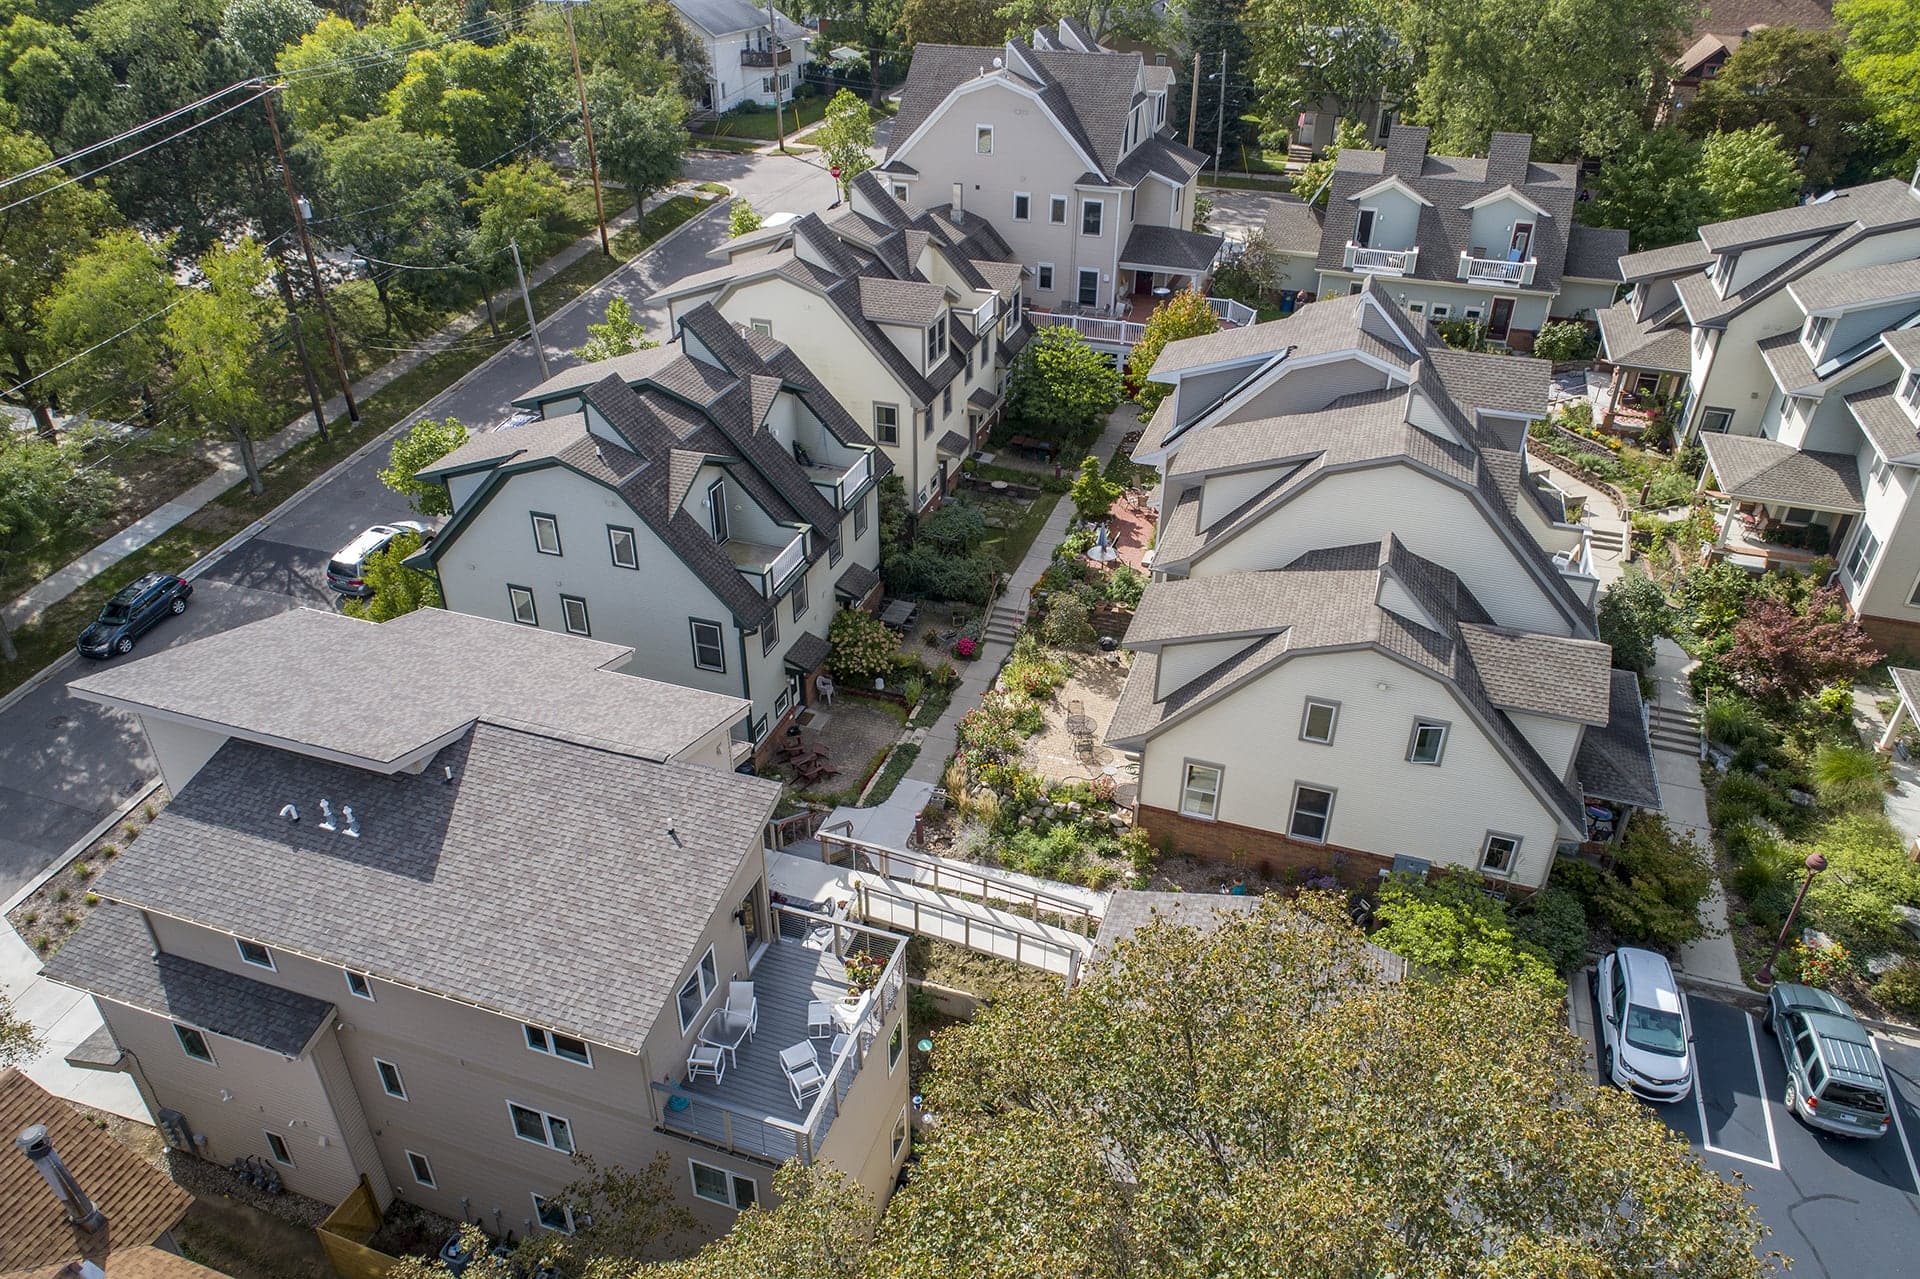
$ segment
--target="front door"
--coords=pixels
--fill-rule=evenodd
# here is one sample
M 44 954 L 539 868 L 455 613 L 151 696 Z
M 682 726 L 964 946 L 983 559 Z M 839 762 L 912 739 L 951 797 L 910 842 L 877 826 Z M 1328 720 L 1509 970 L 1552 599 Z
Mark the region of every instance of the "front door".
M 1507 338 L 1514 309 L 1514 300 L 1510 298 L 1495 298 L 1492 303 L 1486 334 L 1488 340 L 1504 342 Z
M 1376 210 L 1364 208 L 1358 211 L 1354 237 L 1354 244 L 1363 247 L 1370 246 L 1376 218 Z
M 789 671 L 788 690 L 789 698 L 789 704 L 797 710 L 805 705 L 806 675 L 800 672 Z

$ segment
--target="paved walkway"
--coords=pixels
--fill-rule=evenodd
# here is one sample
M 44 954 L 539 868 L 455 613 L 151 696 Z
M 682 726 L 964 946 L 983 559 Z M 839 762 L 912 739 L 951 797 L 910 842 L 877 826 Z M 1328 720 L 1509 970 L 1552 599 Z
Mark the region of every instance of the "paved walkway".
M 1654 758 L 1668 822 L 1677 834 L 1693 836 L 1703 849 L 1711 849 L 1711 828 L 1698 756 L 1656 744 Z M 1710 895 L 1700 904 L 1700 915 L 1708 934 L 1680 948 L 1676 966 L 1684 976 L 1744 988 L 1745 984 L 1729 930 L 1726 903 L 1717 874 Z M 1685 675 L 1693 663 L 1674 641 L 1663 637 L 1656 641 L 1654 706 L 1689 717 L 1698 713 Z
M 217 471 L 66 565 L 0 609 L 8 629 L 17 629 L 109 568 L 149 544 L 243 480 L 245 473 L 233 444 L 225 443 L 209 448 L 206 456 L 217 464 Z M 362 404 L 380 390 L 447 347 L 466 341 L 487 322 L 483 306 L 468 313 L 426 340 L 417 348 L 369 373 L 352 385 L 357 401 Z M 309 410 L 274 435 L 255 443 L 257 463 L 263 468 L 315 433 L 313 417 Z M 597 229 L 552 256 L 530 274 L 529 287 L 536 287 L 599 247 Z M 631 208 L 608 222 L 610 235 L 633 224 L 639 211 Z M 344 399 L 337 393 L 322 404 L 329 423 L 345 412 Z M 315 348 L 316 372 L 324 384 L 331 382 L 322 350 Z M 654 204 L 695 188 L 684 182 L 655 196 Z M 502 313 L 515 325 L 522 319 L 520 311 L 503 309 Z
M 948 760 L 957 748 L 957 723 L 963 715 L 979 705 L 996 680 L 1001 666 L 1011 654 L 1011 643 L 985 639 L 978 657 L 966 666 L 948 709 L 919 739 L 920 753 L 904 778 L 939 783 Z M 1000 603 L 1017 606 L 1023 619 L 1033 589 L 1051 561 L 1053 550 L 1065 537 L 1074 514 L 1072 505 L 1064 495 L 1056 499 L 1055 508 L 1012 577 Z M 1104 465 L 1112 459 L 1126 433 L 1140 428 L 1136 405 L 1124 404 L 1114 411 L 1092 451 Z
M 76 1069 L 65 1062 L 65 1056 L 105 1024 L 91 995 L 50 981 L 41 976 L 42 962 L 11 928 L 0 920 L 0 988 L 10 1001 L 15 1018 L 32 1024 L 42 1041 L 42 1053 L 22 1066 L 23 1072 L 54 1096 L 150 1124 L 152 1119 L 131 1077 L 123 1073 Z

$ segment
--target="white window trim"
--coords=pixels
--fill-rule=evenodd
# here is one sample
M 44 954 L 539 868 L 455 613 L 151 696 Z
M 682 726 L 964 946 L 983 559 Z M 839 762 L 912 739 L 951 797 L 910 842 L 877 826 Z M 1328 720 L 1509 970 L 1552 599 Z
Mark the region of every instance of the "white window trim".
M 1179 803 L 1179 812 L 1181 816 L 1204 821 L 1218 821 L 1221 796 L 1224 788 L 1224 766 L 1205 761 L 1188 759 L 1183 764 Z M 1211 812 L 1197 812 L 1188 808 L 1188 796 L 1193 787 L 1193 774 L 1195 769 L 1209 770 L 1214 774 L 1210 808 Z
M 270 1155 L 274 1163 L 290 1168 L 298 1166 L 291 1154 L 290 1147 L 282 1135 L 272 1130 L 264 1130 Z
M 1056 268 L 1054 263 L 1048 262 L 1036 263 L 1036 287 L 1044 291 L 1052 291 L 1055 286 Z M 1041 276 L 1042 272 L 1046 273 L 1043 281 Z
M 695 1198 L 703 1202 L 718 1204 L 738 1211 L 743 1209 L 739 1201 L 737 1182 L 746 1181 L 754 1185 L 754 1204 L 759 1203 L 758 1180 L 721 1166 L 689 1158 L 688 1163 L 689 1187 Z M 727 1194 L 723 1199 L 700 1193 L 698 1180 L 694 1171 L 697 1167 L 723 1176 Z
M 1031 222 L 1032 193 L 1023 191 L 1014 191 L 1013 196 L 1013 220 L 1017 222 Z M 1022 199 L 1026 201 L 1026 212 L 1024 216 L 1020 211 Z
M 1354 227 L 1354 245 L 1362 247 L 1375 247 L 1370 243 L 1372 234 L 1378 232 L 1380 225 L 1380 211 L 1378 206 L 1361 205 L 1356 212 Z M 1373 214 L 1370 233 L 1368 241 L 1362 241 L 1358 238 L 1361 217 L 1367 214 Z
M 1286 836 L 1290 839 L 1321 846 L 1330 843 L 1332 813 L 1337 805 L 1337 788 L 1330 786 L 1304 782 L 1295 782 L 1290 804 Z M 1318 839 L 1297 834 L 1294 829 L 1296 819 L 1299 814 L 1299 804 L 1301 793 L 1305 789 L 1311 789 L 1329 796 L 1326 813 L 1321 818 L 1323 825 L 1322 833 Z
M 537 605 L 532 589 L 508 583 L 510 620 L 517 624 L 538 627 Z M 523 617 L 518 606 L 523 598 L 525 602 L 528 616 Z
M 1405 757 L 1407 762 L 1421 766 L 1439 767 L 1443 762 L 1450 735 L 1450 722 L 1416 717 L 1411 730 Z M 1431 760 L 1417 759 L 1416 753 L 1421 735 L 1424 730 L 1438 730 L 1440 737 L 1439 747 Z
M 611 564 L 615 567 L 632 570 L 639 569 L 637 549 L 637 535 L 634 529 L 624 526 L 608 525 L 607 529 Z M 625 535 L 631 562 L 623 562 L 618 551 L 619 535 Z
M 250 966 L 276 972 L 277 966 L 270 949 L 262 944 L 245 939 L 235 938 L 236 949 L 242 962 Z M 264 958 L 264 961 L 250 957 L 246 951 L 249 946 L 256 947 Z
M 591 1045 L 577 1036 L 567 1035 L 530 1023 L 523 1023 L 523 1042 L 528 1050 L 589 1069 L 593 1067 Z M 580 1043 L 586 1060 L 580 1061 L 560 1051 L 555 1042 L 556 1037 L 566 1038 Z
M 773 337 L 773 327 L 771 319 L 753 318 L 749 320 L 749 328 L 767 337 Z
M 1332 745 L 1337 735 L 1341 702 L 1330 699 L 1307 697 L 1304 704 L 1299 732 L 1300 740 L 1313 744 Z M 1326 738 L 1316 738 L 1311 736 L 1308 729 L 1312 713 L 1315 708 L 1324 708 L 1331 712 Z
M 1910 411 L 1920 411 L 1920 370 L 1906 372 L 1900 382 L 1896 393 Z
M 563 626 L 567 633 L 582 636 L 591 636 L 589 609 L 586 600 L 582 597 L 562 594 L 560 597 Z M 579 625 L 575 627 L 573 612 L 569 605 L 578 605 Z
M 995 130 L 993 125 L 975 124 L 975 155 L 994 155 L 994 134 Z
M 1518 862 L 1524 837 L 1509 832 L 1489 830 L 1484 835 L 1481 847 L 1478 869 L 1483 875 L 1511 878 Z M 1496 839 L 1511 841 L 1512 847 L 1505 868 L 1493 868 L 1488 865 L 1488 856 L 1492 844 Z
M 717 962 L 709 963 L 715 960 L 714 947 L 710 944 L 688 974 L 688 978 L 698 978 L 701 990 L 700 1003 L 691 1017 L 685 1016 L 681 1009 L 680 995 L 687 983 L 686 979 L 675 986 L 675 1001 L 677 1013 L 680 1013 L 680 1027 L 683 1035 L 696 1023 L 719 986 Z M 714 975 L 710 986 L 706 975 L 710 965 L 713 969 Z
M 542 1207 L 552 1202 L 550 1198 L 534 1192 L 530 1194 L 535 1208 L 533 1220 L 537 1228 L 568 1236 L 574 1235 L 577 1228 L 571 1205 L 563 1203 L 557 1203 L 553 1205 L 559 1208 L 567 1224 L 563 1227 L 558 1227 L 547 1224 L 541 1217 Z
M 405 1085 L 403 1073 L 395 1062 L 375 1056 L 374 1060 L 376 1075 L 384 1094 L 392 1099 L 405 1100 L 409 1099 Z M 390 1086 L 386 1071 L 392 1071 L 392 1085 Z
M 1081 201 L 1081 225 L 1078 233 L 1085 238 L 1100 238 L 1105 231 L 1104 199 L 1083 197 Z M 1097 210 L 1094 229 L 1087 230 L 1087 214 L 1090 209 Z
M 1734 417 L 1734 410 L 1705 405 L 1702 410 L 1700 430 L 1716 433 L 1725 433 L 1729 431 Z M 1709 419 L 1716 414 L 1722 414 L 1721 425 L 1716 427 L 1709 425 Z
M 376 998 L 369 975 L 348 969 L 343 969 L 343 976 L 351 995 L 369 1002 L 374 1002 Z M 356 988 L 355 983 L 356 977 L 365 989 Z
M 911 1147 L 911 1124 L 908 1117 L 908 1108 L 903 1105 L 890 1132 L 890 1158 L 897 1160 L 903 1151 Z
M 432 1189 L 438 1189 L 430 1160 L 427 1156 L 411 1149 L 403 1149 L 403 1156 L 406 1160 L 409 1172 L 416 1184 Z M 424 1168 L 426 1174 L 423 1179 L 420 1172 Z
M 199 1028 L 172 1022 L 177 1042 L 181 1049 L 184 1057 L 197 1063 L 218 1066 L 217 1058 L 212 1049 L 207 1032 Z M 188 1049 L 185 1035 L 190 1032 L 197 1038 L 205 1052 L 205 1057 L 197 1055 Z
M 515 1138 L 530 1144 L 539 1145 L 562 1154 L 571 1155 L 578 1146 L 573 1137 L 571 1121 L 565 1117 L 552 1114 L 537 1107 L 520 1103 L 509 1098 L 506 1103 L 509 1109 L 509 1126 Z M 537 1140 L 523 1134 L 515 1122 L 513 1112 L 517 1109 L 539 1116 L 546 1140 Z M 552 1124 L 556 1119 L 564 1126 L 569 1134 L 569 1145 L 563 1149 L 552 1140 Z
M 1070 215 L 1070 201 L 1068 197 L 1063 195 L 1049 195 L 1049 225 L 1067 225 Z M 1059 216 L 1054 216 L 1057 209 Z

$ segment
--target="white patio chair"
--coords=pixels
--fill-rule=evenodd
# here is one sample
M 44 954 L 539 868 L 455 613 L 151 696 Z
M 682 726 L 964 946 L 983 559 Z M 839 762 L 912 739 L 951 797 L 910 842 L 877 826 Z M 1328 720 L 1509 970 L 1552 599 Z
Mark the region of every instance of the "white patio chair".
M 814 1047 L 809 1041 L 791 1046 L 780 1053 L 780 1062 L 796 1106 L 804 1109 L 807 1097 L 821 1090 L 825 1082 L 825 1076 L 819 1067 Z
M 837 1027 L 830 1005 L 823 1001 L 809 1001 L 808 1010 L 808 1038 L 827 1038 L 834 1034 Z
M 726 1050 L 719 1046 L 698 1042 L 690 1051 L 687 1061 L 687 1070 L 690 1081 L 705 1076 L 717 1083 L 722 1082 L 726 1068 Z
M 753 981 L 731 981 L 729 985 L 728 996 L 724 1010 L 731 1021 L 738 1025 L 740 1020 L 744 1018 L 749 1040 L 757 1029 L 758 1008 Z

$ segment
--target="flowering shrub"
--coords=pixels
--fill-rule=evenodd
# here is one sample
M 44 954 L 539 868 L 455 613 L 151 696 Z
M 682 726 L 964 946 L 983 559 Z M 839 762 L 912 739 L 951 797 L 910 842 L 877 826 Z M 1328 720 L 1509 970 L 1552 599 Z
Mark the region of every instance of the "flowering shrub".
M 934 687 L 950 690 L 958 686 L 960 677 L 952 662 L 942 659 L 929 672 L 928 679 Z
M 865 952 L 851 952 L 845 957 L 844 966 L 849 987 L 856 992 L 872 989 L 878 982 L 885 968 L 884 957 Z
M 1796 942 L 1791 953 L 1791 958 L 1801 981 L 1806 984 L 1828 990 L 1836 983 L 1854 974 L 1854 964 L 1852 954 L 1844 945 L 1837 943 L 1821 946 L 1802 942 Z
M 874 616 L 858 609 L 846 608 L 836 615 L 829 627 L 829 668 L 836 679 L 849 682 L 871 680 L 892 672 L 897 643 L 891 632 Z
M 954 656 L 962 660 L 972 660 L 977 656 L 978 644 L 974 637 L 962 636 L 955 643 L 953 647 Z

